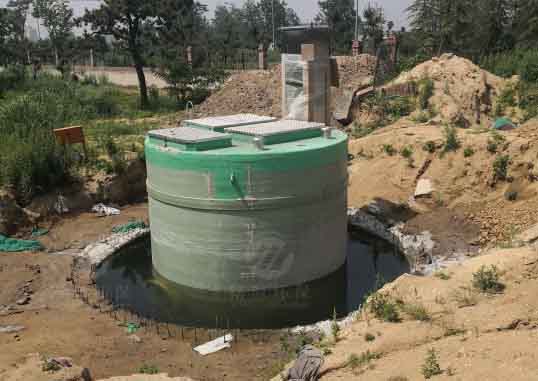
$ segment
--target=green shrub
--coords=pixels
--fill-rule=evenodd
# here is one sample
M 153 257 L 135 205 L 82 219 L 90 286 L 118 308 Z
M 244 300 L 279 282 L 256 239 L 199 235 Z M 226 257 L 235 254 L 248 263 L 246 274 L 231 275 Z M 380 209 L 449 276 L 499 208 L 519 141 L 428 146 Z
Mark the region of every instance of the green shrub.
M 414 152 L 412 147 L 410 146 L 405 146 L 400 152 L 400 153 L 403 157 L 407 159 L 411 158 Z
M 338 342 L 339 339 L 340 327 L 338 323 L 337 318 L 336 309 L 333 309 L 333 318 L 331 324 L 331 331 L 335 342 Z
M 155 366 L 153 365 L 149 365 L 145 364 L 141 366 L 138 371 L 141 374 L 157 374 L 159 373 L 159 369 Z
M 496 266 L 493 265 L 488 268 L 486 266 L 482 266 L 477 272 L 473 273 L 473 279 L 472 283 L 474 288 L 479 290 L 485 293 L 498 293 L 504 291 L 505 285 L 499 281 L 500 277 L 498 270 Z
M 375 340 L 376 339 L 375 335 L 374 335 L 370 333 L 366 333 L 364 336 L 365 341 L 370 342 Z
M 433 141 L 428 141 L 424 143 L 423 147 L 422 147 L 424 151 L 431 153 L 434 153 L 436 150 L 436 143 Z
M 355 354 L 350 354 L 346 363 L 346 365 L 352 368 L 352 369 L 356 369 L 363 366 L 368 364 L 372 361 L 381 358 L 381 354 L 374 352 L 370 352 L 369 350 L 365 352 L 364 352 L 359 356 Z
M 375 317 L 381 320 L 388 322 L 400 322 L 401 320 L 397 307 L 396 303 L 387 296 L 378 292 L 376 292 L 370 296 L 367 304 L 371 313 L 373 313 Z
M 446 126 L 444 129 L 444 135 L 445 139 L 444 146 L 444 152 L 455 151 L 459 149 L 461 145 L 457 135 L 457 131 L 456 128 L 450 126 Z
M 469 157 L 473 156 L 475 153 L 474 149 L 471 147 L 466 147 L 464 150 L 464 157 L 468 158 Z
M 390 144 L 384 144 L 382 147 L 383 152 L 390 156 L 394 156 L 396 153 L 397 152 L 395 148 Z
M 422 305 L 418 304 L 403 304 L 402 307 L 403 311 L 408 315 L 415 320 L 426 322 L 424 321 L 429 321 L 432 319 L 430 314 L 426 308 Z
M 503 155 L 501 156 L 497 156 L 493 164 L 494 179 L 497 181 L 503 181 L 507 179 L 508 169 L 510 162 L 510 156 L 508 155 Z
M 433 80 L 429 78 L 425 78 L 420 81 L 418 85 L 419 86 L 418 93 L 418 100 L 419 106 L 421 110 L 427 110 L 429 105 L 429 99 L 433 96 L 434 88 L 434 84 Z
M 422 366 L 421 371 L 425 379 L 429 379 L 434 376 L 442 374 L 442 371 L 440 367 L 435 349 L 431 348 L 428 352 L 424 363 Z

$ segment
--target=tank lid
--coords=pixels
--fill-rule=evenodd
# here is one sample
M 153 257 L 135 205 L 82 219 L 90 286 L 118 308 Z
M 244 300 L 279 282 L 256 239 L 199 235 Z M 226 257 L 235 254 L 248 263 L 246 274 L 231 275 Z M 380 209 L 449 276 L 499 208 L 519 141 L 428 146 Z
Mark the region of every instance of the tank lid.
M 230 135 L 214 132 L 210 130 L 206 130 L 188 127 L 179 127 L 177 128 L 163 129 L 151 131 L 147 134 L 152 138 L 153 138 L 165 141 L 188 145 L 198 145 L 204 143 L 221 143 L 231 145 L 231 137 Z
M 228 128 L 227 132 L 235 134 L 242 135 L 254 138 L 263 138 L 265 144 L 274 144 L 311 138 L 322 136 L 322 128 L 326 126 L 321 123 L 293 120 L 284 120 L 249 126 L 243 126 Z
M 231 127 L 248 125 L 271 122 L 276 120 L 276 118 L 265 116 L 260 116 L 253 114 L 238 114 L 234 115 L 224 116 L 201 118 L 203 119 L 186 120 L 182 123 L 186 126 L 210 129 L 211 130 L 222 130 Z

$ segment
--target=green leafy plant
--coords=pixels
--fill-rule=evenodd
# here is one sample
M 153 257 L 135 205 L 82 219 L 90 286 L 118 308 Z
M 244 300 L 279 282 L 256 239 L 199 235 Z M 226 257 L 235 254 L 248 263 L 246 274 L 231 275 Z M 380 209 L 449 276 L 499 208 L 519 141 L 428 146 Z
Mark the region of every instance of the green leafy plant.
M 407 159 L 411 158 L 414 152 L 412 147 L 410 146 L 405 146 L 400 152 L 400 153 L 403 157 Z
M 159 373 L 159 369 L 154 365 L 143 364 L 139 369 L 138 372 L 141 374 L 150 374 L 150 375 Z
M 374 335 L 370 333 L 366 333 L 364 336 L 365 341 L 370 342 L 375 340 L 376 339 L 375 335 Z
M 338 342 L 339 339 L 340 327 L 338 323 L 337 318 L 336 310 L 334 307 L 333 312 L 333 318 L 331 324 L 331 331 L 335 342 Z
M 510 156 L 508 155 L 503 155 L 501 156 L 497 156 L 493 164 L 493 168 L 494 180 L 497 181 L 503 181 L 507 179 L 508 173 L 508 169 L 510 162 Z
M 448 274 L 442 271 L 440 271 L 435 273 L 435 277 L 436 277 L 442 280 L 449 280 L 451 278 L 450 274 Z
M 485 293 L 493 294 L 502 292 L 505 288 L 504 284 L 500 282 L 500 276 L 498 270 L 496 266 L 493 265 L 489 267 L 482 266 L 477 272 L 473 273 L 473 279 L 472 283 L 474 288 L 479 290 Z
M 430 379 L 435 376 L 442 374 L 442 370 L 438 361 L 437 354 L 434 348 L 428 350 L 426 358 L 424 363 L 421 368 L 421 371 L 425 379 Z
M 425 142 L 422 148 L 423 148 L 423 150 L 429 153 L 433 153 L 435 152 L 437 147 L 435 142 L 430 140 L 430 141 Z
M 388 296 L 378 292 L 372 294 L 368 300 L 367 304 L 371 313 L 373 313 L 375 317 L 381 320 L 388 322 L 400 322 L 401 320 L 397 307 L 397 304 Z
M 420 81 L 418 85 L 419 86 L 418 93 L 418 101 L 420 109 L 424 110 L 428 109 L 430 99 L 433 95 L 434 87 L 434 81 L 430 78 L 425 78 Z
M 428 310 L 423 305 L 419 304 L 407 304 L 407 303 L 402 305 L 402 308 L 405 313 L 415 320 L 424 322 L 433 320 Z
M 390 144 L 384 144 L 382 147 L 383 152 L 390 156 L 394 156 L 396 153 L 397 152 L 395 148 Z
M 444 143 L 444 147 L 443 152 L 455 151 L 459 149 L 461 145 L 460 141 L 459 141 L 456 128 L 455 128 L 451 126 L 445 126 L 444 131 L 444 136 L 445 140 Z
M 381 358 L 381 354 L 374 352 L 372 352 L 368 350 L 368 351 L 364 352 L 359 356 L 355 354 L 350 354 L 345 364 L 353 369 L 356 369 L 363 366 L 368 364 L 372 361 Z
M 475 153 L 474 149 L 471 147 L 466 147 L 464 150 L 464 157 L 467 158 L 472 157 Z

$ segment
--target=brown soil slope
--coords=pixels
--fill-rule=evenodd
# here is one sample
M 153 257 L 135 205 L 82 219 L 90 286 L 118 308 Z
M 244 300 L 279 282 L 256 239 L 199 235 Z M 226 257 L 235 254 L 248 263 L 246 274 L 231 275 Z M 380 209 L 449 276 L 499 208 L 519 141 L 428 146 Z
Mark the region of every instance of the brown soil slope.
M 369 314 L 365 314 L 342 333 L 341 338 L 326 361 L 325 368 L 330 370 L 322 377 L 322 381 L 345 380 L 393 380 L 405 381 L 424 380 L 422 370 L 428 351 L 433 348 L 437 354 L 437 360 L 442 373 L 434 377 L 435 380 L 460 380 L 523 381 L 535 379 L 538 372 L 538 364 L 536 360 L 536 341 L 538 337 L 538 291 L 537 272 L 538 254 L 535 248 L 521 248 L 494 252 L 447 269 L 444 278 L 404 276 L 381 291 L 402 302 L 411 311 L 418 306 L 425 308 L 427 321 L 419 321 L 408 313 L 402 312 L 403 321 L 399 323 L 387 323 L 379 321 Z M 483 265 L 496 265 L 502 273 L 501 280 L 507 287 L 502 294 L 490 295 L 482 294 L 472 288 L 473 274 Z M 368 351 L 376 354 L 377 359 L 345 365 L 353 354 L 359 357 Z M 374 340 L 364 340 L 367 333 L 374 336 Z

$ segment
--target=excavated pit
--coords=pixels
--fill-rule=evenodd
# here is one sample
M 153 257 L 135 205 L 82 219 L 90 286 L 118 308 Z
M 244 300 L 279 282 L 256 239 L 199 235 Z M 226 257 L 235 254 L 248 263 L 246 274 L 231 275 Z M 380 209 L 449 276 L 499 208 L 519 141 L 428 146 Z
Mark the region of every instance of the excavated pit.
M 332 318 L 335 310 L 339 317 L 346 316 L 359 308 L 365 296 L 377 287 L 381 281 L 389 282 L 410 270 L 406 258 L 385 242 L 360 236 L 360 241 L 353 232 L 349 238 L 346 264 L 330 276 L 300 286 L 260 292 L 236 293 L 212 292 L 188 288 L 166 280 L 153 269 L 151 255 L 151 244 L 149 236 L 142 237 L 121 249 L 104 261 L 97 269 L 95 279 L 98 288 L 112 303 L 120 308 L 128 310 L 146 318 L 187 327 L 215 328 L 268 329 L 277 329 L 311 324 Z

